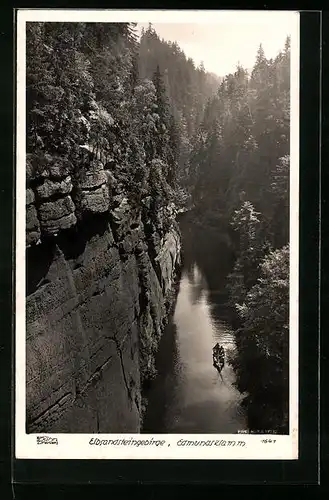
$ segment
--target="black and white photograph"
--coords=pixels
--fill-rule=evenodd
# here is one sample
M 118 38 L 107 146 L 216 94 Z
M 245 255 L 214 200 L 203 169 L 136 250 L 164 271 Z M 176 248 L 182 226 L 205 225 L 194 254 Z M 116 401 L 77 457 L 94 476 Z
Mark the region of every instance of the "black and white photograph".
M 290 11 L 68 11 L 18 10 L 17 59 L 17 201 L 16 288 L 16 451 L 21 457 L 52 457 L 84 458 L 139 458 L 235 458 L 298 458 L 298 165 L 298 13 Z M 70 438 L 83 441 L 80 450 L 70 445 Z M 37 446 L 49 442 L 55 446 Z M 273 445 L 261 448 L 261 442 Z

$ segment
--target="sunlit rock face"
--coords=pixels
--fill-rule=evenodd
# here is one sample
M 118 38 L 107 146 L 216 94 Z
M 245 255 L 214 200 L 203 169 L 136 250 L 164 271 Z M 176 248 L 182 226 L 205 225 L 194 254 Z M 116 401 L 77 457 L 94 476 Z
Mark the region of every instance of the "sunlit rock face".
M 110 200 L 108 184 L 108 178 L 100 161 L 93 161 L 79 173 L 79 176 L 77 192 L 77 198 L 82 214 L 87 213 L 95 214 L 96 213 L 105 213 L 109 208 L 109 204 Z
M 140 432 L 144 406 L 141 395 L 143 383 L 154 373 L 154 356 L 167 318 L 171 290 L 180 261 L 180 238 L 174 222 L 165 234 L 160 236 L 152 225 L 145 230 L 144 217 L 140 207 L 132 207 L 123 189 L 99 161 L 91 162 L 77 172 L 72 165 L 58 158 L 47 156 L 40 158 L 28 158 L 26 200 L 27 291 L 26 306 L 26 348 L 27 432 Z
M 31 244 L 35 242 L 36 236 L 31 241 L 31 234 L 36 231 L 30 230 L 31 224 L 34 224 L 33 229 L 35 229 L 35 217 L 37 217 L 39 230 L 44 236 L 49 235 L 54 235 L 63 230 L 68 229 L 77 223 L 75 212 L 75 205 L 71 197 L 71 192 L 73 188 L 70 172 L 73 169 L 70 163 L 60 158 L 47 155 L 37 157 L 30 155 L 27 161 L 27 183 L 31 194 L 29 198 L 27 196 L 27 202 L 33 198 L 35 211 L 30 208 L 27 211 L 27 243 Z M 37 242 L 39 240 L 40 234 L 38 234 Z

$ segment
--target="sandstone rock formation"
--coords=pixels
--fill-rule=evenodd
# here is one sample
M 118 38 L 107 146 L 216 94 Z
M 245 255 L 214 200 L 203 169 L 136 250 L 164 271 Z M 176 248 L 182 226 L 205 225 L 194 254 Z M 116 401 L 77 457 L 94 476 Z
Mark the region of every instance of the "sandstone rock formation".
M 165 236 L 146 235 L 141 209 L 133 206 L 121 190 L 113 191 L 114 183 L 109 184 L 110 177 L 99 161 L 91 164 L 77 176 L 71 166 L 57 158 L 48 158 L 39 164 L 28 165 L 26 198 L 27 216 L 26 234 L 27 256 L 26 344 L 27 368 L 27 432 L 139 432 L 142 420 L 142 383 L 154 373 L 154 356 L 165 324 L 171 290 L 176 270 L 180 262 L 180 239 L 174 223 Z M 150 251 L 150 236 L 157 241 L 157 255 Z
M 108 178 L 100 161 L 93 161 L 88 167 L 81 172 L 79 176 L 77 195 L 80 207 L 82 213 L 103 213 L 107 211 L 109 207 L 110 198 L 109 197 L 109 190 L 107 184 Z

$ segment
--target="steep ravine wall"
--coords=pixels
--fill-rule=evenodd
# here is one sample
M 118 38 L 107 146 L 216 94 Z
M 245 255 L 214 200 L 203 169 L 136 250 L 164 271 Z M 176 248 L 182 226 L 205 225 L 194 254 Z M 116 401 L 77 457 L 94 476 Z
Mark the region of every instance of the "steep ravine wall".
M 74 432 L 79 433 L 140 432 L 144 405 L 141 397 L 142 385 L 154 372 L 154 356 L 166 319 L 175 274 L 180 262 L 180 236 L 174 221 L 163 235 L 153 226 L 145 212 L 139 208 L 132 208 L 122 188 L 100 162 L 91 162 L 76 176 L 71 166 L 58 158 L 44 157 L 41 165 L 35 159 L 27 163 L 26 226 L 27 291 L 26 310 L 26 348 L 27 432 Z

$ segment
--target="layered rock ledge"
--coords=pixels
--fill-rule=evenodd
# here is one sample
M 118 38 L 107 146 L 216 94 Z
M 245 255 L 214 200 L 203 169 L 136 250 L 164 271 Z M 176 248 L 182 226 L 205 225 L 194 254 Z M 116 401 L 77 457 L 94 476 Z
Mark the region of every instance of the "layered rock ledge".
M 143 384 L 154 375 L 154 357 L 166 321 L 172 288 L 180 261 L 180 236 L 174 220 L 165 233 L 160 235 L 154 225 L 146 231 L 141 208 L 132 206 L 122 188 L 114 189 L 110 173 L 105 170 L 100 162 L 92 162 L 77 176 L 72 166 L 58 158 L 45 157 L 41 161 L 28 158 L 26 200 L 27 289 L 26 310 L 26 348 L 27 432 L 68 432 L 81 433 L 140 432 L 145 403 L 141 397 Z

